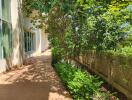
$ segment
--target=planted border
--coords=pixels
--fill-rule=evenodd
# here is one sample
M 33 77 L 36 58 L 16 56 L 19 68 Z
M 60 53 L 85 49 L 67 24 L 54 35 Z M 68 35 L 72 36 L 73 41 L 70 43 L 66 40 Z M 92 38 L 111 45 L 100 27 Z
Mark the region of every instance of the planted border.
M 101 97 L 101 100 L 109 100 L 109 95 L 106 93 L 102 92 L 100 87 L 103 82 L 101 80 L 100 81 L 98 77 L 90 75 L 89 73 L 85 72 L 80 69 L 79 69 L 72 65 L 65 62 L 59 62 L 57 63 L 56 63 L 54 67 L 56 71 L 61 79 L 66 88 L 68 89 L 74 100 L 99 100 Z

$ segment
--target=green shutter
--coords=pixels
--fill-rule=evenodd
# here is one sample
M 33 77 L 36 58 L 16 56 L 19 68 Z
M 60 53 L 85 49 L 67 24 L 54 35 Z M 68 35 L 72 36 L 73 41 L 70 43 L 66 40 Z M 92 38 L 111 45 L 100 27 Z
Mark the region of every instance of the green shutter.
M 10 45 L 9 47 L 10 43 L 10 31 L 9 24 L 8 23 L 3 21 L 2 28 L 3 26 L 3 31 L 2 29 L 3 33 L 3 45 L 4 53 L 4 57 L 8 57 L 10 52 Z
M 10 14 L 10 0 L 0 0 L 0 59 L 2 59 L 4 57 L 10 56 L 9 55 L 11 51 L 12 45 L 12 34 L 11 30 L 10 17 L 11 19 Z
M 32 42 L 31 37 L 32 33 L 31 32 L 29 37 L 30 41 L 30 52 L 32 49 Z
M 24 47 L 26 53 L 27 50 L 26 49 L 27 48 L 26 37 L 26 33 L 24 31 L 24 46 L 25 48 Z
M 31 38 L 32 42 L 31 43 L 32 50 L 34 50 L 34 47 L 33 42 L 34 42 L 33 38 L 33 34 L 32 33 Z
M 0 18 L 0 59 L 2 59 L 3 58 L 2 53 L 3 49 L 2 46 L 2 20 Z
M 10 6 L 10 2 L 12 1 L 8 0 L 2 0 L 2 19 L 5 21 L 10 22 L 11 15 L 10 12 L 11 12 L 10 9 L 11 11 Z
M 28 48 L 27 50 L 30 51 L 29 48 L 29 33 L 28 31 L 27 36 Z
M 2 59 L 2 5 L 1 2 L 2 4 L 1 0 L 0 1 L 0 59 Z
M 1 0 L 0 1 L 0 19 L 2 19 L 2 4 Z

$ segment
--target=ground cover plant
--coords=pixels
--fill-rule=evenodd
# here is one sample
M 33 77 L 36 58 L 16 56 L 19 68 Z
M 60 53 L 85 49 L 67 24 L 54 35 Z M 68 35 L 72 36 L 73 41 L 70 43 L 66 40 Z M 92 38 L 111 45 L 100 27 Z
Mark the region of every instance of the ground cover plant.
M 78 100 L 111 100 L 112 96 L 114 99 L 115 100 L 117 100 L 117 98 L 115 98 L 112 94 L 104 92 L 101 91 L 101 86 L 103 82 L 103 81 L 100 80 L 99 77 L 90 75 L 90 74 L 82 70 L 75 67 L 75 66 L 65 62 L 59 62 L 57 63 L 56 63 L 54 67 L 56 71 L 61 79 L 64 85 L 66 86 L 73 98 L 73 99 Z

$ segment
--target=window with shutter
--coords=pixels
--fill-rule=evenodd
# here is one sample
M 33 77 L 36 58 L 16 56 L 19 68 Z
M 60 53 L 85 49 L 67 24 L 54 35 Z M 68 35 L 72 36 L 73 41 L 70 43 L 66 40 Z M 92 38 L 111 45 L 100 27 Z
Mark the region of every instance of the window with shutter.
M 33 51 L 34 49 L 34 33 L 28 32 L 24 32 L 24 40 L 25 48 L 25 52 Z
M 10 14 L 11 16 L 10 11 L 10 0 L 0 0 L 0 59 L 2 59 L 7 56 L 8 56 L 11 51 L 12 45 L 12 36 L 11 25 L 10 18 L 11 18 Z

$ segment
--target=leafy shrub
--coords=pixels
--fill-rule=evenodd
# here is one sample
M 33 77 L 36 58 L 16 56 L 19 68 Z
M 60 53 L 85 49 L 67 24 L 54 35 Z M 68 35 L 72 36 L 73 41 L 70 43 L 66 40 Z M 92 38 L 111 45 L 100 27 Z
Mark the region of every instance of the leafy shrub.
M 54 47 L 53 49 L 52 47 L 52 65 L 58 62 L 61 58 L 61 56 L 59 56 L 58 51 L 58 49 Z
M 115 53 L 121 54 L 127 56 L 132 56 L 132 47 L 131 46 L 128 46 L 124 47 L 120 49 L 118 49 Z
M 128 57 L 132 57 L 132 46 L 124 46 L 126 47 L 119 48 L 115 50 L 110 50 L 106 52 L 109 53 L 110 53 L 117 56 L 120 55 Z
M 103 82 L 98 79 L 98 78 L 91 75 L 77 68 L 76 67 L 64 62 L 63 63 L 59 62 L 60 63 L 55 64 L 55 68 L 60 77 L 62 81 L 68 89 L 72 95 L 75 100 L 90 100 L 94 97 L 93 96 L 95 97 L 95 95 L 100 94 L 100 87 L 102 83 Z

